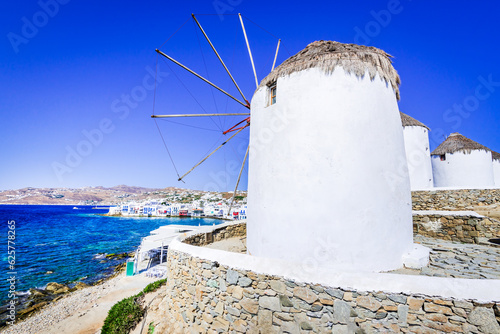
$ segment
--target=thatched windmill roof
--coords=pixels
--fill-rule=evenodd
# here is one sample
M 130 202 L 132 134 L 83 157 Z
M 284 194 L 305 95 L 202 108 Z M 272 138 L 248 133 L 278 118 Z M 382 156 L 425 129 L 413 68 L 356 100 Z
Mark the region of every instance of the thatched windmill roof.
M 429 130 L 430 130 L 426 125 L 408 115 L 401 112 L 400 113 L 401 119 L 403 127 L 416 126 L 418 126 L 426 128 Z
M 367 71 L 372 81 L 377 73 L 384 80 L 391 85 L 395 92 L 399 101 L 399 90 L 400 78 L 397 72 L 392 65 L 391 56 L 382 50 L 377 48 L 353 44 L 345 44 L 333 41 L 325 41 L 321 40 L 309 44 L 306 48 L 295 55 L 287 59 L 266 77 L 261 82 L 259 87 L 270 84 L 276 81 L 278 77 L 286 76 L 296 72 L 311 68 L 319 68 L 329 74 L 333 72 L 337 66 L 342 67 L 346 72 L 355 74 L 358 77 L 363 77 Z
M 470 154 L 472 150 L 477 150 L 492 151 L 484 146 L 474 141 L 473 141 L 458 133 L 452 133 L 449 137 L 434 150 L 430 155 L 443 155 L 447 153 L 464 152 L 462 153 Z
M 500 153 L 493 151 L 492 152 L 492 160 L 495 160 L 500 161 Z

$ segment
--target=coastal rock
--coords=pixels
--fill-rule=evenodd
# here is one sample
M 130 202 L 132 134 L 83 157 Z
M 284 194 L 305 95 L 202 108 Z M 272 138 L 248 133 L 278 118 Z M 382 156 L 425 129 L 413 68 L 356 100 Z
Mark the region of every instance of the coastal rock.
M 28 308 L 21 310 L 17 312 L 17 315 L 21 316 L 26 315 L 35 311 L 39 309 L 48 304 L 48 302 L 41 302 L 39 303 L 34 305 Z
M 63 286 L 63 287 L 53 292 L 55 294 L 60 294 L 69 292 L 70 290 L 67 286 Z
M 48 283 L 45 289 L 47 291 L 52 293 L 65 287 L 63 284 L 60 284 L 55 282 L 51 282 L 49 283 Z
M 29 288 L 30 295 L 34 297 L 36 297 L 45 296 L 47 292 L 44 290 L 40 290 L 32 288 L 30 290 Z
M 73 288 L 76 290 L 80 290 L 87 287 L 89 286 L 83 282 L 77 282 Z

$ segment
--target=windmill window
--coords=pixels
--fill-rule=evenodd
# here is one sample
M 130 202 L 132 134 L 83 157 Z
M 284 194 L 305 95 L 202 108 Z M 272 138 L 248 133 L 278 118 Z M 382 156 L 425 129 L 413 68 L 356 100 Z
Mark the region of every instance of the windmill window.
M 446 159 L 446 155 L 440 155 L 440 159 L 441 161 L 445 161 Z
M 270 105 L 272 105 L 276 103 L 276 93 L 277 89 L 276 84 L 275 82 L 274 84 L 270 86 Z

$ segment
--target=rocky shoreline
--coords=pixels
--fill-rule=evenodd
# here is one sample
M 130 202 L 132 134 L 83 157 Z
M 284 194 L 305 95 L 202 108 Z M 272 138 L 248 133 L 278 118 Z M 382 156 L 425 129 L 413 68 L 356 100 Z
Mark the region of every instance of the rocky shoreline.
M 81 281 L 75 282 L 71 282 L 64 284 L 53 282 L 48 283 L 43 289 L 37 288 L 30 288 L 29 292 L 17 293 L 18 301 L 16 305 L 16 323 L 28 318 L 49 306 L 53 303 L 75 292 L 91 286 L 98 286 L 116 277 L 125 270 L 126 265 L 125 260 L 133 255 L 133 253 L 121 253 L 119 254 L 105 254 L 102 261 L 119 260 L 118 264 L 111 267 L 103 274 L 104 277 L 95 281 L 91 281 L 87 283 Z M 0 307 L 0 330 L 5 329 L 9 320 L 9 312 L 7 304 Z

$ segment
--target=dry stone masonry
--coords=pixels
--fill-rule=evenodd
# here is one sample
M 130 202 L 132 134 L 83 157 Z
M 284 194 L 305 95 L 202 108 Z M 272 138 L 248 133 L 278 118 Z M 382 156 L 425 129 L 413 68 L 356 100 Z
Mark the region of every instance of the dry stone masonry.
M 167 298 L 168 310 L 167 326 L 172 333 L 357 333 L 386 332 L 436 333 L 500 333 L 500 325 L 496 317 L 500 317 L 500 304 L 490 303 L 483 304 L 468 300 L 448 300 L 430 296 L 395 294 L 387 294 L 380 292 L 353 291 L 287 280 L 281 277 L 264 275 L 245 270 L 236 270 L 180 252 L 171 252 L 168 259 L 169 271 L 167 289 Z
M 500 247 L 493 247 L 489 245 L 468 244 L 439 240 L 418 235 L 414 237 L 414 241 L 430 249 L 430 257 L 429 265 L 421 269 L 400 269 L 391 272 L 394 273 L 443 277 L 474 279 L 491 279 L 500 280 Z
M 189 244 L 198 246 L 202 246 L 218 241 L 234 237 L 246 236 L 246 223 L 237 224 L 216 228 L 210 232 L 199 234 L 186 238 L 183 242 Z
M 170 250 L 168 257 L 168 276 L 166 300 L 168 307 L 166 327 L 170 333 L 357 333 L 395 332 L 412 333 L 500 333 L 500 302 L 478 302 L 471 300 L 458 300 L 415 294 L 395 294 L 373 291 L 355 291 L 344 288 L 324 286 L 289 280 L 283 277 L 257 273 L 249 270 L 231 268 L 214 261 L 205 260 L 180 251 Z M 230 232 L 223 228 L 212 234 L 212 238 L 220 240 L 227 236 L 240 236 L 243 231 L 242 223 L 231 227 Z M 189 243 L 202 244 L 206 242 L 206 233 L 186 239 Z
M 416 236 L 416 234 L 439 239 L 448 240 L 465 243 L 486 243 L 488 239 L 500 237 L 500 222 L 494 219 L 485 217 L 479 217 L 476 215 L 457 215 L 436 213 L 432 214 L 415 212 L 413 216 L 413 231 Z
M 462 189 L 458 190 L 443 190 L 421 191 L 412 191 L 412 198 L 413 210 L 448 210 L 452 211 L 473 210 L 473 206 L 484 205 L 488 205 L 500 203 L 500 189 Z

